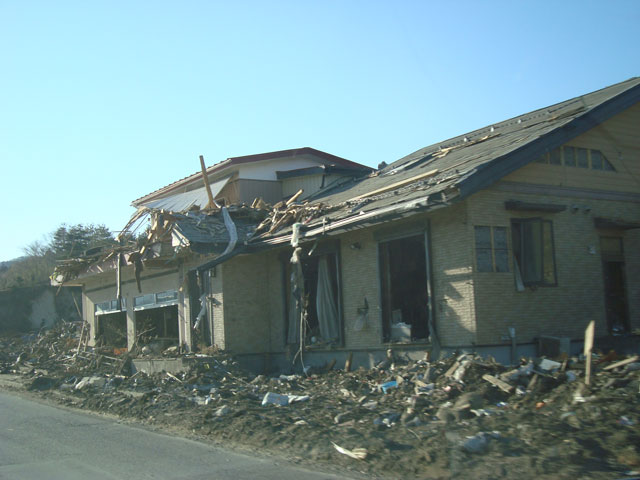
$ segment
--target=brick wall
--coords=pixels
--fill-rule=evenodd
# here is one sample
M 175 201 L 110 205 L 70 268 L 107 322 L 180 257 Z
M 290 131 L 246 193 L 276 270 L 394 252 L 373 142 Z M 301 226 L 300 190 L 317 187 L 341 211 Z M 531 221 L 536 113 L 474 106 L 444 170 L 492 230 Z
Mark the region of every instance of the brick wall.
M 559 196 L 537 195 L 501 191 L 496 187 L 474 194 L 467 200 L 469 215 L 474 225 L 504 226 L 508 228 L 510 243 L 511 218 L 539 217 L 553 221 L 557 286 L 551 287 L 526 288 L 523 292 L 516 292 L 513 268 L 512 247 L 509 243 L 509 273 L 481 273 L 474 270 L 475 297 L 478 331 L 478 344 L 506 343 L 503 337 L 508 334 L 508 327 L 515 326 L 518 342 L 528 342 L 540 335 L 568 336 L 577 339 L 582 338 L 587 324 L 590 320 L 596 320 L 596 335 L 607 334 L 605 315 L 603 274 L 599 243 L 600 232 L 594 228 L 594 217 L 621 218 L 640 221 L 640 207 L 638 203 Z M 623 234 L 627 280 L 627 292 L 633 328 L 638 326 L 640 311 L 640 236 L 636 230 L 628 230 Z M 506 211 L 504 202 L 511 199 L 541 203 L 567 204 L 567 210 L 558 213 L 522 212 Z M 579 206 L 575 211 L 571 205 Z
M 269 299 L 269 273 L 272 268 L 277 268 L 272 255 L 266 254 L 237 256 L 222 265 L 224 281 L 224 328 L 225 348 L 236 353 L 262 353 L 270 350 L 270 342 L 271 312 L 274 299 Z

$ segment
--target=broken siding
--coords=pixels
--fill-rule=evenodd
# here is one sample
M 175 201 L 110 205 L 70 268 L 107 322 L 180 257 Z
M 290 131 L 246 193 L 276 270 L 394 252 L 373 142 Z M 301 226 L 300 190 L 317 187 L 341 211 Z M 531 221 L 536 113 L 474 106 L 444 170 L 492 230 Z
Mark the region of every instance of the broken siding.
M 621 218 L 640 222 L 640 210 L 637 203 L 609 201 L 596 199 L 504 192 L 492 187 L 468 198 L 469 217 L 474 225 L 507 227 L 509 243 L 509 273 L 479 272 L 474 269 L 474 280 L 479 344 L 507 344 L 508 327 L 515 326 L 518 342 L 530 342 L 540 335 L 566 336 L 576 339 L 580 339 L 589 320 L 596 320 L 596 335 L 604 335 L 608 332 L 605 316 L 603 271 L 599 247 L 600 232 L 594 226 L 594 217 Z M 511 218 L 542 218 L 552 221 L 557 282 L 555 287 L 526 288 L 522 293 L 516 291 L 511 240 Z M 637 274 L 640 270 L 640 236 L 638 230 L 629 230 L 624 233 L 625 263 L 631 328 L 637 328 L 640 314 L 640 278 Z M 513 199 L 534 203 L 550 203 L 570 206 L 577 203 L 580 207 L 576 212 L 571 209 L 556 213 L 506 211 L 504 202 Z M 596 253 L 590 253 L 592 246 Z M 473 249 L 473 242 L 468 245 Z
M 620 192 L 640 193 L 640 104 L 631 107 L 607 121 L 566 143 L 569 146 L 600 150 L 616 170 L 615 172 L 547 164 L 532 163 L 504 177 L 505 181 L 528 183 Z

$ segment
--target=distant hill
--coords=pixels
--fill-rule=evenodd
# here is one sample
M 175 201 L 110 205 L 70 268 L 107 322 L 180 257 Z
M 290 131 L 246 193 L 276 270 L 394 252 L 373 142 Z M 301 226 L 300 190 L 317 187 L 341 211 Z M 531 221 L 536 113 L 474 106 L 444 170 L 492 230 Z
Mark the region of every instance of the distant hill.
M 21 260 L 22 259 L 26 257 L 22 256 L 6 261 L 0 261 L 0 270 L 2 270 L 8 268 L 14 263 Z

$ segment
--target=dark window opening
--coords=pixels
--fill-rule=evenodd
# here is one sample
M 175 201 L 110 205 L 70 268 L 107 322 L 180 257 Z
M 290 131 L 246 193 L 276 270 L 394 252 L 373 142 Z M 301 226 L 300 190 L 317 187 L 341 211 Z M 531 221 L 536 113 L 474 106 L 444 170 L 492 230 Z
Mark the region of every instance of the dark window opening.
M 287 335 L 286 340 L 288 344 L 300 344 L 301 326 L 304 345 L 319 345 L 339 344 L 341 339 L 340 296 L 338 278 L 338 257 L 336 253 L 319 254 L 310 256 L 304 251 L 300 256 L 302 279 L 298 278 L 297 265 L 287 261 L 286 274 L 287 308 Z
M 135 314 L 137 339 L 140 345 L 148 345 L 153 344 L 163 349 L 169 346 L 177 344 L 179 340 L 178 315 L 178 307 L 175 305 L 163 307 L 153 308 L 136 312 Z
M 513 219 L 512 224 L 512 244 L 514 259 L 514 268 L 518 290 L 522 286 L 556 286 L 556 274 L 552 225 L 552 221 L 537 219 Z
M 117 348 L 127 348 L 127 335 L 126 316 L 125 312 L 118 312 L 116 313 L 104 314 L 96 317 L 97 321 L 97 332 L 96 339 L 98 344 L 107 345 Z
M 427 341 L 429 334 L 429 305 L 427 275 L 427 267 L 424 234 L 379 243 L 379 248 L 383 323 L 383 338 L 385 342 L 402 341 Z

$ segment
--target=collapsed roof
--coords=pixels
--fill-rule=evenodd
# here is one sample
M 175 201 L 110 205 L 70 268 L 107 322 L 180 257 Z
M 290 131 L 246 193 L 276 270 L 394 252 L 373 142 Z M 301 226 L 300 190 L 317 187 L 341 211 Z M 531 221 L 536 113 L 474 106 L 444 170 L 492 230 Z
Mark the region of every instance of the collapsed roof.
M 316 209 L 320 205 L 333 206 L 329 215 L 320 215 L 310 218 L 301 212 L 289 216 L 294 220 L 281 225 L 277 232 L 270 229 L 259 233 L 252 241 L 273 244 L 286 242 L 290 236 L 292 222 L 303 222 L 303 238 L 341 231 L 360 225 L 379 222 L 389 217 L 410 215 L 416 211 L 438 208 L 463 199 L 480 190 L 489 186 L 503 177 L 601 123 L 616 114 L 640 101 L 640 78 L 636 77 L 624 82 L 461 135 L 423 148 L 391 164 L 361 180 L 357 180 L 316 196 L 308 202 L 306 209 Z M 277 223 L 285 213 L 271 215 Z
M 150 254 L 159 255 L 159 249 L 149 247 L 172 238 L 173 259 L 181 250 L 217 256 L 201 266 L 197 270 L 207 269 L 239 253 L 253 251 L 288 242 L 291 238 L 292 226 L 298 222 L 301 239 L 309 239 L 449 205 L 489 186 L 503 177 L 601 123 L 640 101 L 640 78 L 636 77 L 612 86 L 473 131 L 421 149 L 363 178 L 349 178 L 306 198 L 302 203 L 296 197 L 272 207 L 257 199 L 252 206 L 234 206 L 210 209 L 205 188 L 151 201 L 158 194 L 167 192 L 173 185 L 195 180 L 197 173 L 137 200 L 133 204 L 146 203 L 124 229 L 131 232 L 135 223 L 146 214 L 152 215 L 152 224 L 145 244 L 133 258 L 145 260 Z M 208 169 L 207 173 L 228 163 L 252 161 L 271 155 L 296 154 L 305 148 L 229 159 Z M 63 279 L 74 278 L 88 263 L 79 260 L 66 263 L 73 268 L 57 270 Z M 331 157 L 335 164 L 350 168 L 358 164 L 312 149 L 308 150 Z M 224 178 L 211 185 L 211 189 L 222 188 L 229 178 Z M 94 259 L 87 262 L 94 265 L 99 262 Z

